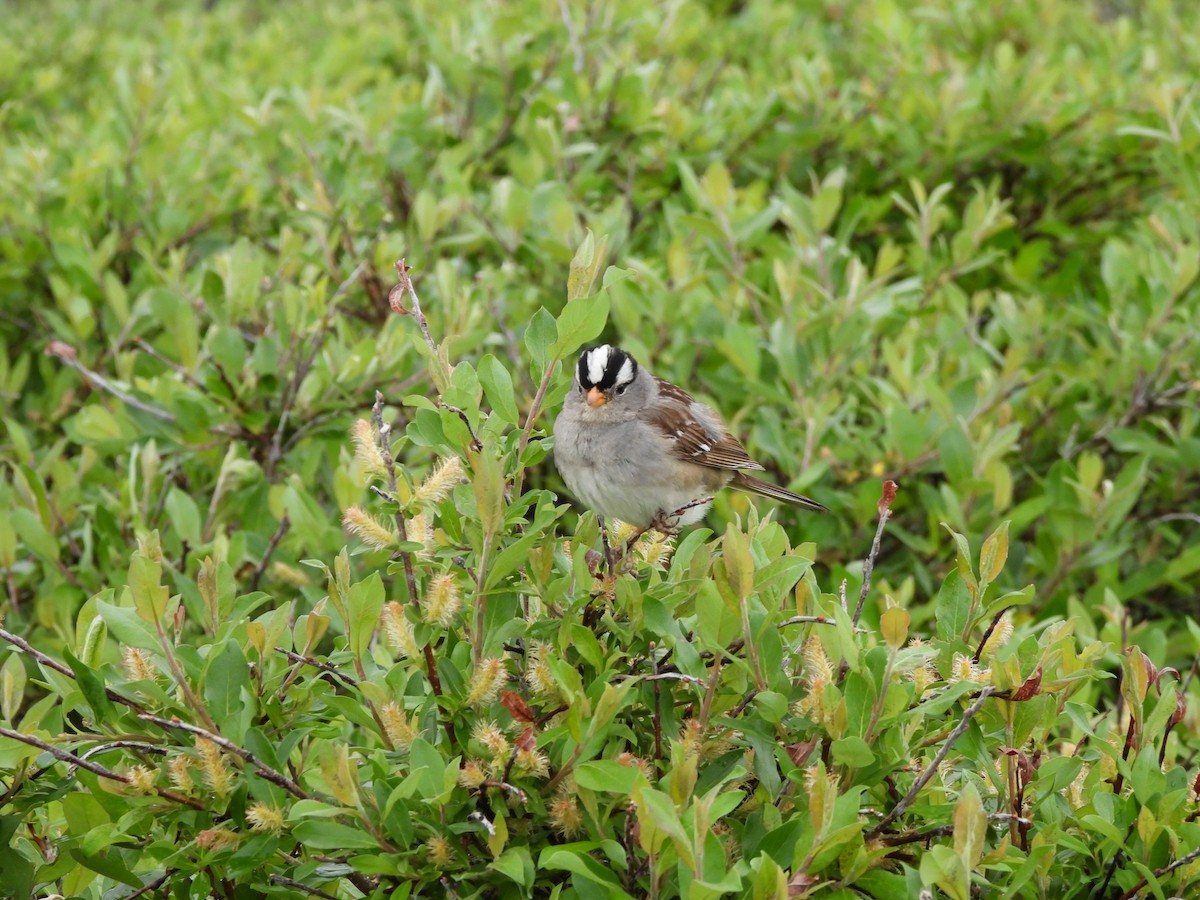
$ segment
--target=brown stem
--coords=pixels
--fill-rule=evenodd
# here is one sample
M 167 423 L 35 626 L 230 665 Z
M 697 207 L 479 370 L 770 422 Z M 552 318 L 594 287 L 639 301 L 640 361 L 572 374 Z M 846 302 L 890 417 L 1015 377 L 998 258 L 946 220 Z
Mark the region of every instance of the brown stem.
M 300 799 L 310 799 L 310 795 L 306 792 L 294 781 L 266 764 L 249 751 L 235 744 L 216 733 L 182 721 L 177 718 L 166 719 L 143 712 L 139 718 L 165 729 L 180 729 L 204 738 L 253 766 L 264 778 Z
M 288 515 L 285 511 L 277 528 L 273 534 L 263 555 L 255 569 L 250 582 L 250 588 L 252 592 L 258 590 L 259 584 L 271 557 L 280 542 L 290 528 L 290 520 Z
M 129 776 L 118 773 L 55 746 L 30 735 L 0 726 L 0 735 L 37 748 L 48 753 L 58 760 L 86 770 L 100 777 L 130 785 L 132 780 Z M 199 801 L 182 795 L 164 788 L 155 787 L 154 790 L 157 795 L 174 802 L 182 804 L 198 810 L 205 810 L 204 805 Z
M 72 679 L 76 678 L 74 672 L 66 665 L 33 648 L 25 639 L 4 629 L 0 629 L 0 638 L 12 644 L 35 659 L 38 663 L 54 670 Z M 145 708 L 133 700 L 107 687 L 104 692 L 110 700 L 124 705 L 137 712 L 143 712 Z
M 520 464 L 530 439 L 530 430 L 540 413 L 542 404 L 559 361 L 555 359 L 550 362 L 534 397 L 526 417 L 517 449 L 517 458 L 518 466 L 514 479 L 512 494 L 514 498 L 520 496 L 524 477 L 524 468 Z
M 378 435 L 378 446 L 382 456 L 388 479 L 390 498 L 394 505 L 394 518 L 401 543 L 407 542 L 407 523 L 398 493 L 398 483 L 395 460 L 391 450 L 389 435 L 390 430 L 383 422 L 384 395 L 377 391 L 372 411 L 372 421 Z M 411 552 L 401 550 L 400 554 L 410 603 L 419 615 L 420 605 L 412 556 Z M 443 691 L 432 647 L 428 642 L 422 649 L 427 674 L 434 696 L 441 698 Z M 444 723 L 446 733 L 453 747 L 458 744 L 453 724 L 447 719 Z M 419 315 L 419 306 L 415 309 Z
M 965 711 L 962 720 L 950 733 L 928 766 L 914 782 L 907 793 L 879 823 L 866 834 L 867 838 L 874 838 L 908 809 L 920 792 L 932 778 L 940 764 L 944 761 L 955 741 L 965 733 L 971 720 L 995 690 L 990 686 L 986 686 L 982 690 L 975 702 Z

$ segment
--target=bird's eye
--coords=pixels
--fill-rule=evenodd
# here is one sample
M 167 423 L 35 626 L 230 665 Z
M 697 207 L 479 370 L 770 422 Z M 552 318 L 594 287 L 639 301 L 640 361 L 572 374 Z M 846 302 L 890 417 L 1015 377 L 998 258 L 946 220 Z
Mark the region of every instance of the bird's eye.
M 619 396 L 625 393 L 627 385 L 622 384 L 616 388 L 616 392 Z

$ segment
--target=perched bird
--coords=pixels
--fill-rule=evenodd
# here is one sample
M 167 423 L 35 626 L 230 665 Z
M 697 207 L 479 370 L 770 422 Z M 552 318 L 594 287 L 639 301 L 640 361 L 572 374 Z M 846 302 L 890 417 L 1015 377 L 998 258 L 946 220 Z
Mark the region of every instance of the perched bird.
M 554 426 L 556 467 L 576 498 L 594 511 L 644 529 L 652 527 L 669 532 L 701 520 L 712 503 L 714 492 L 728 485 L 758 495 L 814 510 L 827 510 L 822 504 L 747 474 L 765 468 L 753 460 L 711 407 L 697 402 L 686 391 L 643 370 L 628 353 L 609 344 L 585 350 L 578 359 L 573 384 Z

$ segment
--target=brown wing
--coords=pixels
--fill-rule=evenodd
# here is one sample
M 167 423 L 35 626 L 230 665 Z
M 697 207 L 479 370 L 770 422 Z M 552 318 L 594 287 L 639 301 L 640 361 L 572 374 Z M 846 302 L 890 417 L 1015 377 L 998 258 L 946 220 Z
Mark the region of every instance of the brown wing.
M 735 470 L 763 470 L 764 467 L 749 457 L 744 448 L 719 422 L 705 423 L 701 418 L 700 408 L 689 394 L 671 383 L 656 378 L 660 399 L 667 401 L 649 406 L 643 416 L 673 442 L 672 452 L 678 459 L 713 468 Z

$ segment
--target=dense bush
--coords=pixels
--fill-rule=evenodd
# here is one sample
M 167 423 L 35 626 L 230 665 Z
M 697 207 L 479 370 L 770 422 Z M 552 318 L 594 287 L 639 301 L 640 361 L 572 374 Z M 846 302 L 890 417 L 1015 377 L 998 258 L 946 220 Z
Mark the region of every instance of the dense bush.
M 0 888 L 15 896 L 483 896 L 1114 897 L 1188 895 L 1200 884 L 1196 660 L 1200 642 L 1200 379 L 1194 323 L 1200 311 L 1198 41 L 1181 4 L 1006 3 L 579 2 L 138 5 L 10 3 L 0 43 L 0 389 L 5 401 L 0 559 L 5 592 L 0 679 Z M 771 475 L 834 509 L 817 517 L 722 494 L 705 528 L 636 543 L 629 572 L 615 576 L 598 560 L 599 526 L 560 493 L 548 431 L 579 346 L 610 339 L 721 409 Z

